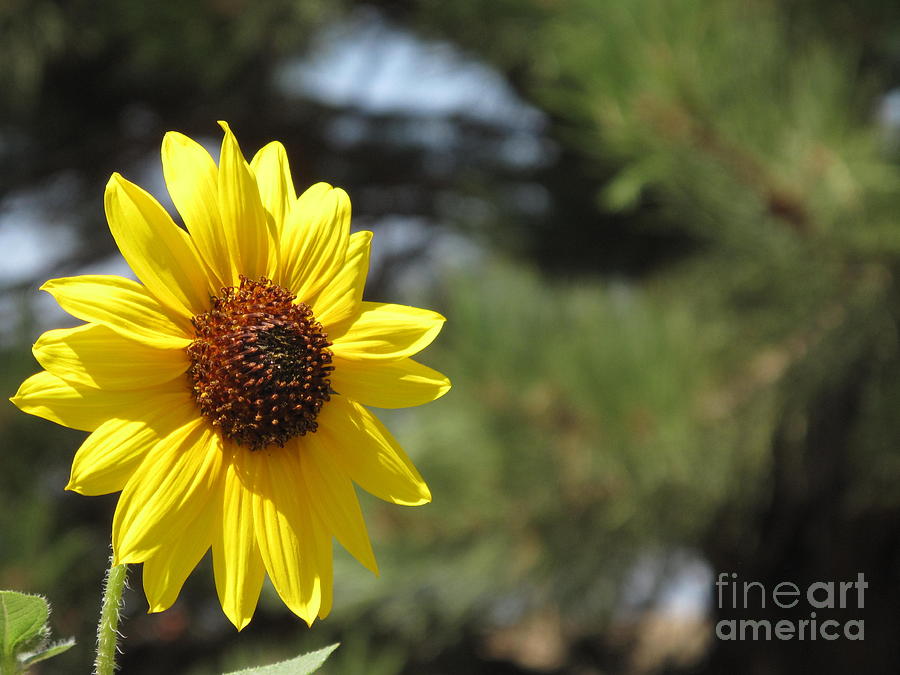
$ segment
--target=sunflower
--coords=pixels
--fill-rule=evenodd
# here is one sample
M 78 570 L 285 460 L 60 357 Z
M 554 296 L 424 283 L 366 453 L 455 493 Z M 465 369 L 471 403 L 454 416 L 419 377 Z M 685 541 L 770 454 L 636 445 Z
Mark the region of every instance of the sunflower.
M 218 167 L 204 148 L 181 133 L 167 132 L 162 143 L 163 178 L 186 229 L 180 228 L 154 197 L 116 173 L 107 184 L 104 203 L 111 234 L 139 283 L 119 276 L 91 275 L 54 279 L 43 285 L 64 310 L 86 323 L 75 328 L 50 330 L 39 338 L 32 351 L 44 370 L 26 380 L 11 401 L 23 411 L 91 434 L 75 454 L 67 489 L 89 496 L 121 491 L 112 525 L 113 564 L 143 563 L 143 585 L 151 613 L 173 605 L 186 578 L 211 547 L 216 588 L 223 611 L 240 631 L 252 618 L 266 574 L 286 605 L 309 624 L 329 613 L 332 602 L 332 536 L 373 573 L 378 571 L 353 484 L 396 505 L 419 505 L 431 501 L 428 486 L 394 438 L 365 406 L 388 408 L 415 406 L 437 399 L 451 387 L 447 377 L 409 358 L 434 340 L 445 318 L 430 310 L 362 300 L 369 261 L 371 231 L 349 232 L 351 202 L 343 190 L 318 182 L 297 197 L 283 145 L 272 141 L 248 165 L 228 124 L 220 123 L 225 132 Z

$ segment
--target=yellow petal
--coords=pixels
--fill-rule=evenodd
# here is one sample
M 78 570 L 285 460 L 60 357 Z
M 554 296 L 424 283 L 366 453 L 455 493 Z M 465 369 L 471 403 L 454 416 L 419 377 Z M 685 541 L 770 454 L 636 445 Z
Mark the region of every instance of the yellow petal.
M 93 431 L 109 419 L 140 419 L 142 409 L 158 397 L 179 392 L 181 388 L 175 388 L 169 383 L 150 388 L 128 391 L 108 391 L 82 386 L 73 385 L 50 373 L 42 371 L 25 380 L 14 397 L 10 399 L 20 410 L 74 429 Z
M 301 539 L 301 558 L 306 561 L 305 572 L 313 577 L 314 583 L 318 588 L 319 592 L 318 608 L 316 612 L 317 617 L 326 615 L 330 612 L 331 604 L 331 591 L 333 572 L 332 566 L 333 538 L 326 530 L 314 511 L 308 495 L 304 492 L 299 493 L 301 507 L 308 517 L 306 524 L 309 528 L 309 534 Z
M 361 231 L 351 235 L 344 264 L 333 278 L 310 303 L 316 318 L 326 328 L 339 323 L 357 312 L 362 298 L 369 267 L 371 232 Z
M 248 450 L 226 444 L 226 458 L 223 499 L 220 518 L 217 524 L 213 541 L 213 559 L 216 587 L 222 610 L 239 631 L 249 623 L 255 611 L 265 575 L 265 569 L 256 539 L 253 516 L 253 500 L 251 492 L 243 483 L 241 477 L 246 475 L 243 459 Z
M 273 141 L 259 150 L 252 160 L 250 165 L 256 177 L 263 207 L 272 217 L 277 238 L 283 230 L 287 215 L 296 199 L 296 193 L 291 175 L 286 151 L 280 142 Z
M 363 407 L 339 395 L 334 395 L 324 405 L 318 418 L 319 428 L 316 434 L 337 460 L 349 477 L 367 491 L 384 500 L 403 505 L 420 505 L 431 501 L 431 494 L 426 484 L 406 454 L 391 435 L 377 419 Z
M 146 454 L 159 439 L 154 430 L 142 422 L 111 419 L 100 425 L 84 442 L 74 457 L 69 481 L 65 489 L 91 496 L 112 493 L 122 489 Z
M 180 316 L 174 319 L 167 309 L 139 283 L 122 277 L 107 275 L 84 275 L 75 277 L 58 278 L 47 281 L 41 288 L 51 294 L 65 311 L 82 320 L 105 325 L 123 336 L 160 349 L 182 349 L 190 344 L 192 332 L 190 322 Z
M 219 122 L 225 132 L 221 150 L 218 178 L 218 190 L 219 208 L 232 267 L 232 278 L 236 280 L 240 273 L 252 279 L 263 277 L 271 278 L 276 262 L 276 250 L 274 240 L 274 233 L 270 230 L 260 197 L 257 182 L 240 149 L 237 141 L 226 122 Z
M 276 447 L 270 452 L 256 452 L 245 458 L 252 469 L 248 473 L 253 476 L 254 524 L 260 551 L 273 586 L 288 608 L 311 625 L 318 613 L 321 603 L 321 581 L 315 568 L 317 559 L 316 538 L 309 509 L 297 487 L 301 482 L 299 458 Z
M 104 202 L 110 230 L 123 256 L 135 274 L 161 303 L 188 318 L 209 309 L 211 285 L 206 275 L 200 258 L 188 234 L 174 223 L 169 215 L 155 199 L 139 187 L 115 173 L 107 184 Z
M 300 195 L 288 211 L 287 217 L 279 234 L 279 268 L 276 272 L 275 282 L 296 292 L 297 287 L 292 284 L 293 279 L 299 275 L 303 262 L 299 257 L 301 248 L 304 244 L 308 228 L 312 227 L 312 216 L 322 211 L 320 206 L 333 189 L 328 183 L 320 182 L 311 186 Z M 300 300 L 307 301 L 305 297 Z
M 311 299 L 336 275 L 344 263 L 349 241 L 349 229 L 351 210 L 349 198 L 343 190 L 321 183 L 313 186 L 301 195 L 292 209 L 282 236 L 282 266 L 281 277 L 285 285 L 296 294 L 299 300 L 304 301 Z
M 222 448 L 218 434 L 212 431 L 205 420 L 197 418 L 163 437 L 150 451 L 122 490 L 113 521 L 112 535 L 115 564 L 142 562 L 179 537 L 190 523 L 199 517 L 209 500 L 217 496 L 221 489 Z
M 220 518 L 217 502 L 211 499 L 193 521 L 186 526 L 181 535 L 159 550 L 144 562 L 142 573 L 144 590 L 148 601 L 150 613 L 165 611 L 175 602 L 186 579 L 195 568 L 210 547 L 213 532 Z
M 175 132 L 167 132 L 162 143 L 162 160 L 163 172 L 169 193 L 189 232 L 198 252 L 213 276 L 212 285 L 214 290 L 237 283 L 237 279 L 231 276 L 227 245 L 219 214 L 218 197 L 218 171 L 214 161 L 205 148 L 185 135 Z
M 333 458 L 330 448 L 324 446 L 317 434 L 310 434 L 297 441 L 296 445 L 301 461 L 303 480 L 309 500 L 320 521 L 324 524 L 329 534 L 334 536 L 362 565 L 377 574 L 377 566 L 355 490 L 350 480 L 337 461 Z
M 333 351 L 335 355 L 348 360 L 371 359 L 386 359 L 399 360 L 419 352 L 431 343 L 440 331 L 445 320 L 443 316 L 433 311 L 396 304 L 361 302 L 361 313 L 328 330 L 328 336 L 333 342 Z
M 318 618 L 325 619 L 331 611 L 333 600 L 333 553 L 331 543 L 331 537 L 318 517 L 313 517 L 313 523 L 316 533 L 316 541 L 323 543 L 316 548 L 317 559 L 316 568 L 319 575 L 321 587 L 321 602 L 318 614 Z
M 33 347 L 34 356 L 44 369 L 73 384 L 114 390 L 133 389 L 160 384 L 184 376 L 190 362 L 184 350 L 157 349 L 125 338 L 106 326 L 95 324 L 87 324 L 76 328 L 51 330 L 44 333 Z
M 178 393 L 158 395 L 148 399 L 145 391 L 140 409 L 131 412 L 139 417 L 135 419 L 109 419 L 98 427 L 84 442 L 76 453 L 72 463 L 70 478 L 66 488 L 84 495 L 97 495 L 120 491 L 157 441 L 197 415 L 188 391 Z
M 439 398 L 449 390 L 451 385 L 449 379 L 444 375 L 409 358 L 397 361 L 377 360 L 347 360 L 335 357 L 333 362 L 335 367 L 330 379 L 334 390 L 350 399 L 366 405 L 384 408 L 397 408 L 421 405 Z

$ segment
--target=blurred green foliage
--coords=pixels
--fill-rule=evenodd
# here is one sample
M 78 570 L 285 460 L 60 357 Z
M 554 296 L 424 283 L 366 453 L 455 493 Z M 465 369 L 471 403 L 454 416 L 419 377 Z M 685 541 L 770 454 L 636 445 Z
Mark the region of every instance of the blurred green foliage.
M 434 306 L 450 318 L 443 335 L 423 360 L 453 377 L 455 389 L 434 405 L 384 415 L 431 485 L 435 503 L 410 511 L 362 497 L 382 576 L 374 578 L 338 552 L 334 615 L 311 631 L 302 630 L 267 593 L 253 624 L 237 637 L 218 613 L 207 563 L 188 583 L 178 605 L 161 616 L 143 617 L 138 593 L 127 602 L 126 673 L 179 668 L 197 675 L 283 658 L 341 639 L 326 673 L 512 672 L 529 667 L 560 672 L 647 672 L 664 667 L 669 654 L 642 670 L 630 659 L 640 635 L 620 641 L 629 577 L 641 559 L 687 551 L 720 570 L 767 582 L 849 578 L 863 570 L 871 584 L 865 650 L 850 644 L 716 644 L 693 672 L 896 672 L 900 512 L 900 356 L 897 349 L 900 195 L 895 136 L 880 108 L 900 69 L 900 13 L 891 2 L 840 3 L 703 0 L 539 0 L 375 2 L 381 15 L 428 39 L 449 41 L 492 65 L 547 119 L 541 140 L 557 152 L 539 168 L 500 167 L 490 151 L 501 132 L 459 117 L 446 120 L 465 141 L 434 156 L 390 139 L 415 130 L 407 118 L 286 100 L 271 90 L 273 69 L 355 5 L 313 2 L 65 3 L 43 0 L 0 7 L 0 129 L 12 142 L 0 145 L 0 197 L 65 169 L 78 172 L 86 216 L 74 265 L 94 260 L 111 245 L 100 223 L 98 186 L 117 163 L 155 146 L 164 128 L 191 128 L 226 111 L 250 139 L 282 138 L 301 155 L 307 174 L 350 186 L 358 221 L 378 231 L 378 216 L 407 209 L 403 194 L 424 195 L 411 211 L 467 233 L 480 252 L 462 268 L 438 264 L 422 289 L 380 268 L 369 298 Z M 87 500 L 59 492 L 79 434 L 19 415 L 10 407 L 0 414 L 0 585 L 49 594 L 61 634 L 89 635 L 115 498 Z M 21 334 L 0 351 L 7 390 L 36 368 L 22 356 L 37 330 L 14 309 Z M 343 114 L 369 124 L 357 148 L 328 139 L 326 118 Z M 536 215 L 517 210 L 511 186 L 544 189 L 549 206 Z M 540 663 L 524 655 L 534 621 L 557 649 Z M 150 113 L 140 134 L 123 121 L 136 105 Z M 59 664 L 86 663 L 83 640 Z M 467 222 L 471 200 L 480 203 L 480 227 Z M 519 635 L 513 647 L 497 647 L 500 636 Z M 64 85 L 76 73 L 86 89 Z
M 272 0 L 262 3 L 250 3 L 243 0 L 173 3 L 128 3 L 79 0 L 63 3 L 52 0 L 13 0 L 0 6 L 0 59 L 5 65 L 0 71 L 0 111 L 3 115 L 28 114 L 45 103 L 38 97 L 52 93 L 45 90 L 48 72 L 60 66 L 60 59 L 92 61 L 107 70 L 110 81 L 104 83 L 107 87 L 134 80 L 147 95 L 170 95 L 180 92 L 202 95 L 221 91 L 254 61 L 263 61 L 302 45 L 303 37 L 331 16 L 340 4 L 314 0 L 295 2 Z

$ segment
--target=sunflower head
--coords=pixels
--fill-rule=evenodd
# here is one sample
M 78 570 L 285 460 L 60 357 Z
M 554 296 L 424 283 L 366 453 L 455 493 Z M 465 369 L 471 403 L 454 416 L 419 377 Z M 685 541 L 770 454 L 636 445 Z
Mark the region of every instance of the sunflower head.
M 288 439 L 317 430 L 316 418 L 323 404 L 329 399 L 332 356 L 324 329 L 314 318 L 308 304 L 294 302 L 296 296 L 266 279 L 255 281 L 242 277 L 239 287 L 223 288 L 221 297 L 212 297 L 210 310 L 192 319 L 196 337 L 186 349 L 191 362 L 188 372 L 194 398 L 200 411 L 225 437 L 254 451 L 274 444 L 282 447 Z
M 68 488 L 87 495 L 121 492 L 111 530 L 115 563 L 143 563 L 143 583 L 151 611 L 161 611 L 173 604 L 187 576 L 211 548 L 218 597 L 226 614 L 239 629 L 250 621 L 266 574 L 287 606 L 309 623 L 330 612 L 332 592 L 331 538 L 335 538 L 368 568 L 377 569 L 353 484 L 396 504 L 417 505 L 431 500 L 426 484 L 398 443 L 365 406 L 393 408 L 418 405 L 438 398 L 450 388 L 448 378 L 410 358 L 434 340 L 445 319 L 435 312 L 401 305 L 362 301 L 372 233 L 350 233 L 350 203 L 345 191 L 318 182 L 297 196 L 283 145 L 270 142 L 247 163 L 227 123 L 218 166 L 202 146 L 174 131 L 164 137 L 162 155 L 165 184 L 186 227 L 180 228 L 154 198 L 116 173 L 110 179 L 104 200 L 110 232 L 138 281 L 116 276 L 90 275 L 50 280 L 42 287 L 84 325 L 44 332 L 33 348 L 43 370 L 25 381 L 12 401 L 23 411 L 90 433 L 74 457 Z

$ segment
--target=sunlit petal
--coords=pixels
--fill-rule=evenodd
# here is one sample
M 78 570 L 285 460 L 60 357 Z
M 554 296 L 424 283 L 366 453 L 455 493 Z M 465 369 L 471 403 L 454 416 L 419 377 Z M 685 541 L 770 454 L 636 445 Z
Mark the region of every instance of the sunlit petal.
M 188 525 L 200 516 L 208 503 L 221 488 L 222 447 L 218 435 L 211 431 L 205 420 L 196 419 L 163 437 L 149 452 L 122 491 L 113 521 L 113 545 L 115 564 L 142 562 L 179 537 Z
M 213 290 L 235 283 L 228 263 L 227 246 L 218 207 L 218 170 L 211 156 L 200 144 L 184 135 L 176 132 L 167 132 L 162 143 L 162 163 L 164 176 L 169 193 L 176 208 L 181 215 L 199 253 L 211 274 Z
M 209 549 L 214 529 L 221 520 L 221 515 L 217 501 L 211 498 L 192 521 L 187 524 L 181 534 L 167 546 L 161 548 L 153 555 L 144 561 L 142 573 L 144 590 L 149 604 L 149 612 L 160 612 L 167 609 L 175 602 L 185 581 Z
M 144 398 L 143 404 L 132 411 L 136 418 L 128 419 L 109 419 L 99 426 L 84 442 L 73 458 L 70 478 L 66 489 L 86 495 L 105 494 L 121 490 L 148 453 L 159 440 L 196 417 L 187 391 L 178 393 L 173 393 Z
M 348 360 L 399 359 L 409 357 L 422 350 L 432 342 L 443 327 L 444 317 L 433 311 L 403 305 L 368 302 L 361 302 L 361 312 L 340 324 L 329 329 L 329 336 L 334 343 L 333 351 L 335 355 Z
M 201 260 L 188 234 L 177 226 L 159 203 L 142 189 L 114 173 L 107 185 L 104 202 L 110 230 L 122 254 L 135 274 L 159 301 L 187 318 L 208 308 L 210 292 L 214 288 L 204 271 Z
M 359 310 L 368 273 L 372 233 L 367 231 L 351 234 L 344 264 L 327 285 L 309 302 L 319 322 L 327 328 L 336 325 L 353 315 Z
M 271 276 L 275 268 L 276 254 L 274 243 L 274 233 L 268 223 L 256 180 L 240 149 L 237 140 L 226 123 L 219 122 L 225 132 L 221 150 L 218 178 L 218 192 L 219 206 L 232 272 L 231 277 L 233 285 L 240 274 L 253 279 Z
M 419 505 L 431 501 L 431 494 L 425 482 L 405 453 L 393 437 L 376 418 L 363 407 L 341 396 L 333 396 L 320 415 L 320 428 L 317 434 L 350 478 L 367 491 L 384 500 L 403 505 Z
M 183 376 L 190 363 L 184 350 L 158 349 L 123 337 L 108 327 L 97 324 L 87 324 L 76 328 L 51 330 L 44 333 L 33 347 L 34 356 L 43 368 L 72 384 L 115 390 L 125 390 L 157 385 Z
M 301 481 L 299 459 L 290 452 L 273 452 L 265 457 L 247 456 L 252 469 L 247 474 L 253 477 L 254 521 L 259 547 L 269 576 L 278 594 L 289 608 L 309 624 L 316 618 L 321 604 L 321 581 L 315 568 L 316 556 L 316 538 L 312 528 L 312 516 L 305 501 L 297 487 Z
M 280 238 L 284 228 L 285 222 L 296 199 L 296 193 L 291 175 L 286 151 L 280 142 L 273 141 L 259 150 L 252 160 L 250 165 L 256 177 L 259 188 L 262 205 L 271 216 L 275 227 L 276 238 Z
M 376 360 L 346 360 L 335 356 L 334 369 L 331 379 L 334 390 L 343 395 L 362 404 L 384 408 L 397 408 L 421 405 L 439 398 L 450 389 L 450 381 L 446 376 L 411 359 L 403 359 L 398 361 Z
M 349 242 L 350 202 L 346 193 L 340 188 L 333 188 L 326 184 L 316 184 L 301 195 L 292 209 L 282 236 L 282 268 L 279 273 L 279 279 L 303 301 L 310 300 L 327 284 L 331 281 L 344 264 Z
M 65 311 L 82 320 L 105 325 L 123 336 L 160 349 L 182 349 L 190 343 L 191 326 L 189 322 L 180 315 L 176 315 L 163 305 L 139 283 L 122 277 L 107 275 L 83 275 L 49 280 L 42 285 L 41 289 L 51 294 Z
M 109 391 L 83 386 L 73 385 L 47 371 L 42 371 L 25 380 L 11 400 L 20 410 L 74 429 L 93 431 L 110 419 L 132 420 L 141 418 L 142 410 L 160 397 L 181 393 L 182 387 L 175 388 L 169 382 L 155 387 L 125 391 Z
M 325 445 L 317 434 L 311 434 L 297 441 L 298 455 L 301 461 L 303 481 L 307 495 L 317 515 L 326 528 L 359 562 L 377 574 L 377 565 L 354 487 L 329 448 Z
M 242 630 L 250 621 L 254 613 L 265 576 L 265 569 L 256 539 L 253 512 L 253 495 L 247 483 L 248 475 L 244 460 L 245 450 L 229 444 L 226 448 L 226 455 L 223 497 L 220 518 L 214 529 L 213 554 L 215 581 L 219 599 L 224 612 L 238 630 Z

